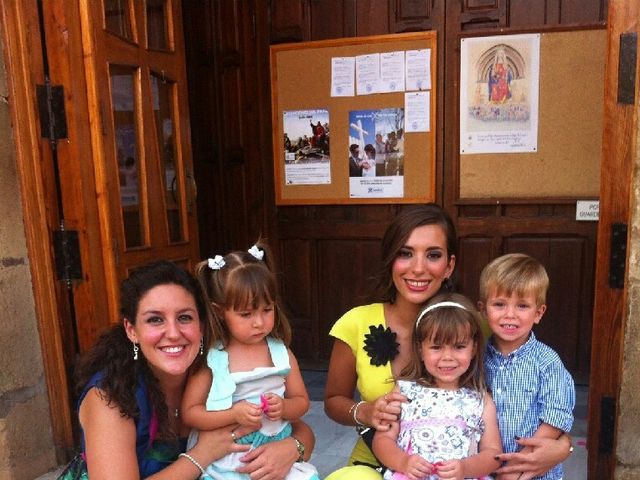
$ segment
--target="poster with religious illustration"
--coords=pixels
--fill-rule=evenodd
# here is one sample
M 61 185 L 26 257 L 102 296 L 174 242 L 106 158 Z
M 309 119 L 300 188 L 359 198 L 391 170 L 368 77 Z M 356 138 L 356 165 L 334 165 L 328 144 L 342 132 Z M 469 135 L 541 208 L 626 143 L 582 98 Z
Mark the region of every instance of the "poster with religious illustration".
M 327 109 L 283 111 L 283 131 L 285 184 L 292 185 L 331 184 L 329 113 Z
M 481 153 L 504 153 L 537 152 L 540 34 L 523 34 L 472 38 L 462 38 L 461 44 L 460 113 L 460 154 Z
M 387 108 L 383 109 L 353 111 L 349 112 L 349 148 L 345 155 L 348 159 L 350 194 L 350 198 L 403 198 L 404 191 L 404 108 Z

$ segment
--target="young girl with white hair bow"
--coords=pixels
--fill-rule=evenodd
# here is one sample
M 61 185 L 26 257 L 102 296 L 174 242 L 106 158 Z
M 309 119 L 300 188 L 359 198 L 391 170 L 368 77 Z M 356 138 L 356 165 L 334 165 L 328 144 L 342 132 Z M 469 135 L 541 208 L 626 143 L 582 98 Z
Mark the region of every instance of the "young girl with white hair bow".
M 210 348 L 207 355 L 207 368 L 203 368 L 190 377 L 183 397 L 182 408 L 183 421 L 196 430 L 210 430 L 233 424 L 257 428 L 254 432 L 243 437 L 231 434 L 237 443 L 250 445 L 253 450 L 269 442 L 290 438 L 295 442 L 299 456 L 286 476 L 287 480 L 319 480 L 316 469 L 305 461 L 305 446 L 292 435 L 291 423 L 304 415 L 309 407 L 309 400 L 297 361 L 288 347 L 291 337 L 290 325 L 279 303 L 277 284 L 266 245 L 259 243 L 246 251 L 234 251 L 223 257 L 219 255 L 200 263 L 196 268 L 196 275 L 209 298 L 213 312 L 213 325 L 221 340 Z M 214 479 L 248 479 L 250 475 L 236 471 L 242 470 L 244 454 L 240 452 L 230 454 L 204 468 L 207 475 Z M 198 433 L 194 430 L 189 442 L 195 442 Z

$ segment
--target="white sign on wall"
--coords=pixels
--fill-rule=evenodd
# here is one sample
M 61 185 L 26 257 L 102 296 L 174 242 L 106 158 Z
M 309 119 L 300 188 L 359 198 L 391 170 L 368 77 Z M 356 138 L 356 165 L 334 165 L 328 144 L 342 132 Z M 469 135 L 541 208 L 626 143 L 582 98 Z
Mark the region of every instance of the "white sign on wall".
M 583 201 L 579 200 L 576 204 L 576 221 L 599 221 L 599 201 L 595 200 Z

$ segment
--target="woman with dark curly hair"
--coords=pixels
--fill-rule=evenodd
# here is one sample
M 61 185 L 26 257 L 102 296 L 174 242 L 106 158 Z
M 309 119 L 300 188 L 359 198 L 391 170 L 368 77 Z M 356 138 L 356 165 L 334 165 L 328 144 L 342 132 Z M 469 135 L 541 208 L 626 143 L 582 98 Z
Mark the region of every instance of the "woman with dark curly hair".
M 185 440 L 190 430 L 182 424 L 178 411 L 189 372 L 203 363 L 203 351 L 220 333 L 212 331 L 208 305 L 198 284 L 192 275 L 170 262 L 162 261 L 136 268 L 121 286 L 121 322 L 102 335 L 93 349 L 81 360 L 77 373 L 79 416 L 82 433 L 82 455 L 74 462 L 76 478 L 105 479 L 195 479 L 202 473 L 201 466 L 234 451 L 243 451 L 247 448 L 234 443 L 231 433 L 235 426 L 203 433 L 194 447 L 185 454 Z M 244 427 L 244 434 L 252 431 Z

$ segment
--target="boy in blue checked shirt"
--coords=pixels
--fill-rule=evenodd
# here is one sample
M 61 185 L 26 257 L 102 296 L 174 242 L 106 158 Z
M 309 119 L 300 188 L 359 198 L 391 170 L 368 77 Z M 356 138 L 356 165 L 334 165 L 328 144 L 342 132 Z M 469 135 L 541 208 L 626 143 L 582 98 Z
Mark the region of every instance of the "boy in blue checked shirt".
M 573 379 L 554 350 L 537 340 L 532 330 L 533 325 L 539 323 L 546 309 L 545 301 L 549 280 L 544 267 L 536 260 L 524 254 L 508 254 L 494 260 L 483 269 L 480 279 L 480 299 L 478 306 L 487 320 L 492 333 L 486 348 L 484 363 L 487 383 L 496 405 L 503 452 L 517 452 L 520 448 L 515 439 L 526 437 L 557 438 L 571 429 L 573 422 L 573 409 L 575 402 L 575 391 Z M 543 475 L 535 478 L 550 480 L 562 479 L 562 464 L 558 464 Z M 519 479 L 520 473 L 499 475 L 500 480 Z M 520 451 L 527 452 L 530 447 L 525 447 Z

